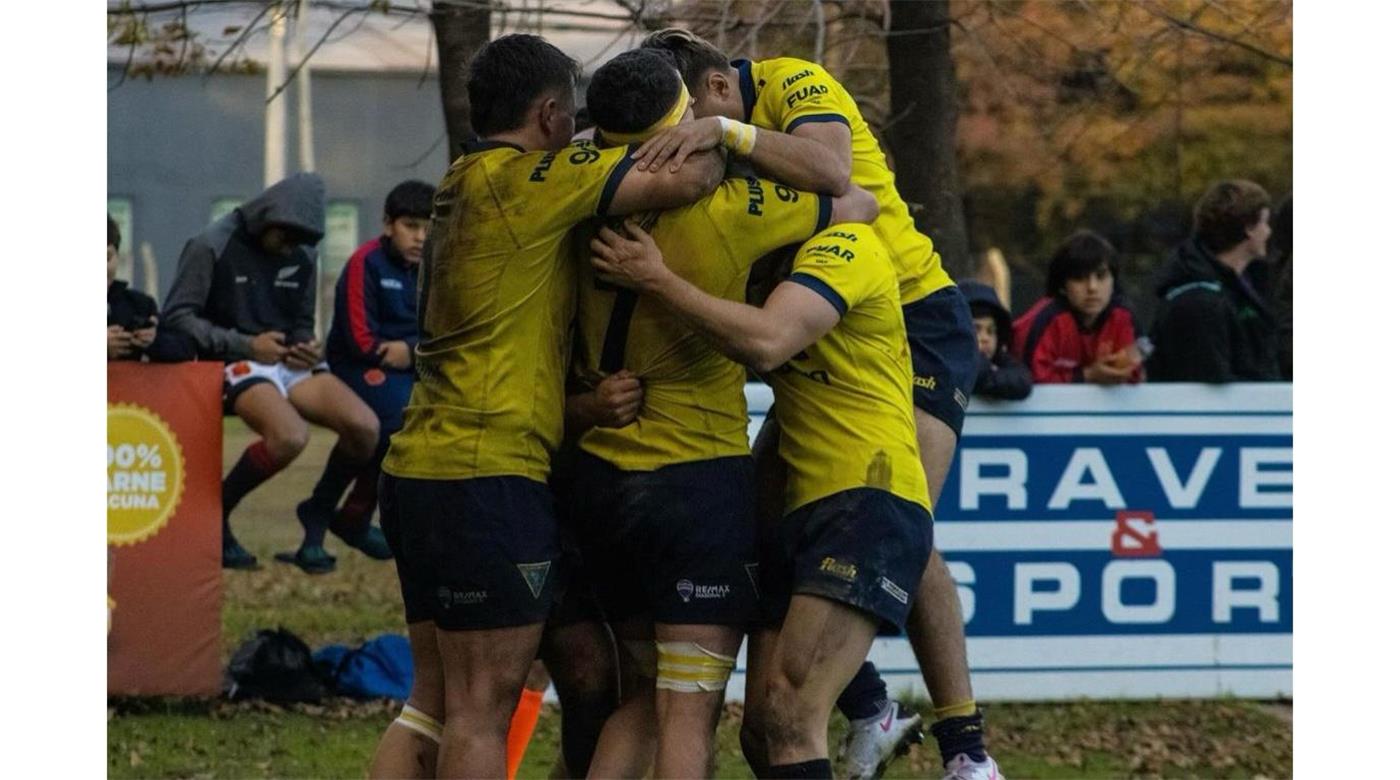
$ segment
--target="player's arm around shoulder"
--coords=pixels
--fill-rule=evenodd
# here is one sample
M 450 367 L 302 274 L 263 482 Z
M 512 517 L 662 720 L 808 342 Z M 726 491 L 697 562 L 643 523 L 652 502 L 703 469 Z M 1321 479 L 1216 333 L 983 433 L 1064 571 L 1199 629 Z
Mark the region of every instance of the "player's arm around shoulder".
M 678 168 L 662 167 L 654 171 L 634 164 L 630 156 L 618 165 L 626 167 L 608 204 L 606 213 L 613 216 L 624 215 L 646 210 L 663 210 L 683 206 L 697 201 L 714 192 L 724 177 L 725 159 L 716 149 L 702 153 L 691 155 Z
M 709 295 L 669 270 L 656 244 L 644 230 L 629 221 L 624 236 L 605 227 L 591 245 L 595 270 L 608 281 L 635 289 L 657 298 L 712 341 L 724 355 L 761 373 L 773 371 L 837 324 L 841 314 L 830 302 L 806 287 L 784 283 L 778 287 L 761 308 Z

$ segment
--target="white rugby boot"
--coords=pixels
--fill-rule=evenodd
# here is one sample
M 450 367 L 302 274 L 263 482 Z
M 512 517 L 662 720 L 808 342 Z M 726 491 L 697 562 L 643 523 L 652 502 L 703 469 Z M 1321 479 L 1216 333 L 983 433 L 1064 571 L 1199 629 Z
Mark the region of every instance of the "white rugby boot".
M 946 774 L 942 780 L 1006 780 L 995 761 L 989 754 L 984 761 L 974 762 L 965 754 L 960 753 L 945 765 Z
M 851 723 L 839 754 L 843 759 L 843 768 L 841 776 L 853 780 L 872 780 L 880 777 L 894 759 L 907 753 L 911 745 L 923 742 L 923 735 L 921 731 L 922 719 L 918 713 L 904 711 L 896 701 L 890 700 L 882 712 L 876 716 Z

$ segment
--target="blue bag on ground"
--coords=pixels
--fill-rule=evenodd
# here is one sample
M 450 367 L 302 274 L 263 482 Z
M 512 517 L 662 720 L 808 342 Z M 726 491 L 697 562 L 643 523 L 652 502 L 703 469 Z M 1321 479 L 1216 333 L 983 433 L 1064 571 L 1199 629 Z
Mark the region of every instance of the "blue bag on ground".
M 313 657 L 316 664 L 328 678 L 334 681 L 337 695 L 359 698 L 389 698 L 406 701 L 411 690 L 413 675 L 411 651 L 407 638 L 396 634 L 385 634 L 368 641 L 358 648 L 351 649 L 343 645 L 329 645 L 317 651 Z

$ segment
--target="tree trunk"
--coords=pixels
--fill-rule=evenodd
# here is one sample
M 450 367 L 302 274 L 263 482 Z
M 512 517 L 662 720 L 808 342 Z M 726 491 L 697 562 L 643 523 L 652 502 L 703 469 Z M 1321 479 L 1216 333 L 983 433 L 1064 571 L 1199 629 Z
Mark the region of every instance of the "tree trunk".
M 467 66 L 477 50 L 490 40 L 491 11 L 485 7 L 465 7 L 435 0 L 429 15 L 434 29 L 439 62 L 439 82 L 449 145 L 448 150 L 449 165 L 461 152 L 462 144 L 472 136 L 469 99 L 467 91 Z
M 895 167 L 897 188 L 911 208 L 917 227 L 932 239 L 947 271 L 956 278 L 970 274 L 972 267 L 956 159 L 957 83 L 951 48 L 949 3 L 945 0 L 923 2 L 890 2 L 890 35 L 886 40 L 889 65 L 890 99 L 892 123 L 886 130 Z

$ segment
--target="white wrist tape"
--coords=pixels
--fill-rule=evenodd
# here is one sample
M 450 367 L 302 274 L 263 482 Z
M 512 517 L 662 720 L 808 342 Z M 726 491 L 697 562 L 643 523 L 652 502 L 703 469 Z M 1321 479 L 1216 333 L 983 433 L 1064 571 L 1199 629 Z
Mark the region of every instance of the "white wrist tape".
M 724 147 L 737 155 L 745 157 L 751 154 L 756 143 L 757 128 L 753 125 L 719 116 L 722 133 L 721 143 Z

